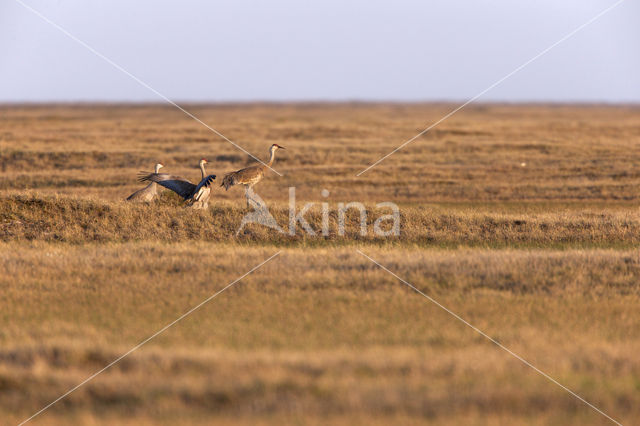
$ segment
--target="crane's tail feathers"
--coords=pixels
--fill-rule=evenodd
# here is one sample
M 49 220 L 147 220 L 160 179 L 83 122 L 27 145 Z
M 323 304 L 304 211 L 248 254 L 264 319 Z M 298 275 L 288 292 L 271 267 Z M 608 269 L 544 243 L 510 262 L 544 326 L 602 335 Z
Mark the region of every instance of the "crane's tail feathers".
M 225 188 L 225 190 L 227 190 L 232 186 L 236 184 L 235 176 L 231 173 L 226 175 L 225 175 L 221 183 L 221 186 Z

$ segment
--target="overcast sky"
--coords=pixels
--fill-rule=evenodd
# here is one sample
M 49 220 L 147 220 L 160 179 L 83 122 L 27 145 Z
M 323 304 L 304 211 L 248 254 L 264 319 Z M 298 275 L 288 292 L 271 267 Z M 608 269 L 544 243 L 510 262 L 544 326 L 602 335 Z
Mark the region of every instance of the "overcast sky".
M 537 1 L 489 0 L 386 1 L 364 0 L 179 1 L 145 0 L 22 0 L 169 98 L 178 101 L 323 100 L 463 100 L 471 98 L 615 2 L 611 0 L 547 0 Z M 0 0 L 0 101 L 162 101 L 157 96 L 13 0 Z M 480 101 L 581 101 L 640 102 L 640 0 L 628 0 L 484 95 Z

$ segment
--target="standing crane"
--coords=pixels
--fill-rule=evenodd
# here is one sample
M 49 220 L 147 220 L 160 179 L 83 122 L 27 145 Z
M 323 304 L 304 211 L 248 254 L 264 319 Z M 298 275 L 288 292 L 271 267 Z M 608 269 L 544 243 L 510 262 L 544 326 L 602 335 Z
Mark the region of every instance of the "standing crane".
M 157 183 L 151 181 L 146 187 L 139 190 L 135 192 L 125 199 L 128 201 L 139 202 L 145 202 L 149 203 L 157 196 L 158 190 Z M 156 164 L 154 169 L 156 174 L 159 172 L 160 168 L 165 167 L 160 163 Z
M 260 182 L 264 176 L 265 171 L 273 164 L 276 150 L 285 148 L 277 144 L 273 144 L 269 149 L 270 154 L 270 158 L 267 164 L 259 164 L 251 166 L 226 174 L 223 179 L 221 185 L 227 190 L 234 185 L 243 185 L 245 188 L 245 195 L 248 207 L 250 206 L 249 199 L 260 205 L 251 195 L 253 192 L 253 186 Z
M 203 158 L 199 162 L 202 178 L 198 185 L 193 184 L 188 180 L 179 176 L 162 173 L 154 173 L 146 175 L 142 174 L 139 178 L 140 182 L 149 181 L 154 182 L 177 193 L 185 200 L 187 205 L 195 209 L 207 209 L 210 196 L 210 186 L 215 179 L 217 175 L 206 175 L 204 166 L 208 161 Z

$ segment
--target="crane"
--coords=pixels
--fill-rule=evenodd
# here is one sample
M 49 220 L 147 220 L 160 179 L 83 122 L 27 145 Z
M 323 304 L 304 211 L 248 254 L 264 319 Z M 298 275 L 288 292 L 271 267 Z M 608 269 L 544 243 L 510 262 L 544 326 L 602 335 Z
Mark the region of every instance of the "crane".
M 157 183 L 151 181 L 146 187 L 139 190 L 135 192 L 125 199 L 128 201 L 137 202 L 145 202 L 149 203 L 156 197 L 158 192 Z M 159 172 L 160 168 L 165 167 L 160 163 L 156 164 L 154 169 L 156 174 Z
M 251 166 L 226 174 L 223 179 L 221 184 L 227 191 L 231 186 L 238 185 L 243 185 L 245 188 L 245 195 L 247 202 L 247 207 L 250 207 L 249 200 L 251 200 L 260 205 L 251 195 L 253 191 L 253 187 L 263 179 L 265 171 L 273 164 L 275 157 L 275 152 L 279 149 L 286 149 L 278 144 L 273 144 L 269 149 L 270 157 L 268 163 L 264 164 L 259 164 Z
M 195 209 L 207 209 L 210 196 L 210 187 L 217 175 L 207 175 L 204 166 L 208 161 L 202 157 L 199 163 L 202 177 L 200 182 L 196 185 L 186 179 L 179 176 L 162 173 L 154 173 L 146 175 L 142 174 L 139 178 L 140 182 L 150 181 L 158 184 L 175 192 L 183 198 L 187 205 Z

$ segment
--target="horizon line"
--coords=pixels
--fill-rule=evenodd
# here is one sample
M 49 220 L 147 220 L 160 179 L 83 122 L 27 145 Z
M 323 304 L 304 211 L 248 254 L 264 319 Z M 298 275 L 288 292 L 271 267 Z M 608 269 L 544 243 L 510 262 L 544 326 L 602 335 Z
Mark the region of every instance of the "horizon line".
M 177 100 L 180 104 L 187 105 L 293 105 L 347 105 L 351 104 L 359 105 L 447 105 L 459 102 L 455 99 L 412 100 L 390 99 L 311 99 L 274 100 L 266 99 L 244 100 Z M 640 100 L 563 100 L 537 100 L 533 99 L 513 100 L 497 100 L 476 101 L 475 106 L 498 105 L 505 105 L 560 106 L 564 105 L 585 106 L 640 106 Z M 100 105 L 107 106 L 111 105 L 152 106 L 165 106 L 164 102 L 153 100 L 101 100 L 0 100 L 0 107 L 20 106 L 75 105 Z

